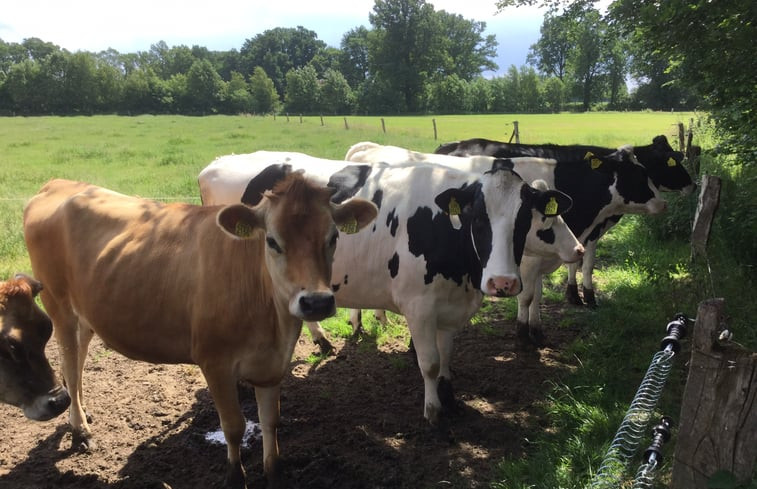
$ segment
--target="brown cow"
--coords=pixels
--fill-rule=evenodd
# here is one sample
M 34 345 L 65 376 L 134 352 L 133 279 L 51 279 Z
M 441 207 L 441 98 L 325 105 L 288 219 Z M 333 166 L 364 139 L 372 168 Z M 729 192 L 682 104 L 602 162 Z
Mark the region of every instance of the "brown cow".
M 155 363 L 192 363 L 200 366 L 216 406 L 228 447 L 227 487 L 246 487 L 239 449 L 246 424 L 238 401 L 237 382 L 244 379 L 254 385 L 263 437 L 263 469 L 273 484 L 279 452 L 275 431 L 279 418 L 280 382 L 289 369 L 291 357 L 304 320 L 322 319 L 336 313 L 330 282 L 332 261 L 338 235 L 335 222 L 358 230 L 376 217 L 376 205 L 358 198 L 341 205 L 330 203 L 331 190 L 316 186 L 298 173 L 292 173 L 267 192 L 256 206 L 238 205 L 206 207 L 181 204 L 164 204 L 123 195 L 88 184 L 63 180 L 52 180 L 28 203 L 24 215 L 24 233 L 34 272 L 46 287 L 40 296 L 53 322 L 55 334 L 63 355 L 64 376 L 72 397 L 69 421 L 73 429 L 75 446 L 89 448 L 90 430 L 82 404 L 81 374 L 89 342 L 96 332 L 108 346 L 130 358 Z
M 21 408 L 27 418 L 38 421 L 49 420 L 59 415 L 69 406 L 70 400 L 68 392 L 58 381 L 45 355 L 45 346 L 52 334 L 52 327 L 50 319 L 37 305 L 34 299 L 43 288 L 40 282 L 22 274 L 18 274 L 12 279 L 0 283 L 0 401 Z

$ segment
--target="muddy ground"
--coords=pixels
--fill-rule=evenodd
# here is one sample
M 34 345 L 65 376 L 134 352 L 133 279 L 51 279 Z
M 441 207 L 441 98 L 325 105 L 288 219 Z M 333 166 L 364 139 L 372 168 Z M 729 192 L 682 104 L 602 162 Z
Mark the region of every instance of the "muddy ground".
M 546 428 L 538 407 L 548 389 L 545 380 L 554 380 L 571 368 L 560 359 L 559 350 L 577 334 L 576 329 L 556 328 L 556 311 L 544 311 L 549 346 L 541 349 L 525 348 L 516 342 L 514 323 L 493 315 L 481 325 L 465 327 L 456 338 L 453 362 L 455 392 L 463 411 L 443 434 L 428 428 L 422 418 L 423 390 L 420 373 L 403 341 L 378 346 L 369 335 L 358 341 L 333 339 L 337 354 L 315 365 L 305 360 L 318 350 L 304 334 L 299 340 L 291 372 L 283 384 L 281 404 L 282 420 L 279 437 L 285 487 L 297 488 L 366 489 L 484 488 L 492 479 L 497 461 L 522 454 L 529 440 Z M 221 487 L 225 468 L 225 447 L 206 440 L 206 433 L 219 429 L 218 418 L 199 368 L 186 365 L 155 365 L 132 361 L 106 348 L 94 338 L 84 373 L 85 401 L 99 449 L 88 454 L 72 450 L 66 414 L 45 423 L 27 421 L 18 409 L 0 405 L 0 489 L 74 488 L 79 489 L 172 489 Z M 262 472 L 262 448 L 258 439 L 242 452 L 250 488 L 266 487 Z M 241 385 L 244 413 L 250 421 L 258 419 L 252 389 Z M 57 344 L 53 338 L 46 349 L 55 369 L 59 366 Z

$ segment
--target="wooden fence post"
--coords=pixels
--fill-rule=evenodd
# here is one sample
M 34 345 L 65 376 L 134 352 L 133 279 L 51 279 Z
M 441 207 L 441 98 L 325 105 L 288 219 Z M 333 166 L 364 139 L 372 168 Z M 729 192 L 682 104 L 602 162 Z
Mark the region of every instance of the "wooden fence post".
M 286 113 L 286 118 L 288 124 L 289 122 L 289 115 L 290 114 Z
M 720 338 L 724 315 L 724 299 L 712 299 L 700 303 L 693 333 L 691 358 L 681 411 L 672 472 L 672 489 L 708 488 L 707 480 L 715 473 L 722 470 L 729 472 L 740 481 L 750 480 L 757 461 L 757 403 L 757 353 L 747 351 L 740 346 Z
M 678 123 L 678 131 L 679 147 L 679 151 L 684 153 L 685 149 L 685 131 L 684 124 L 682 123 Z
M 719 199 L 721 184 L 720 178 L 715 176 L 703 175 L 700 194 L 692 228 L 691 243 L 691 260 L 693 261 L 696 256 L 705 254 L 713 219 L 719 204 Z
M 513 131 L 508 142 L 508 143 L 512 143 L 513 138 L 515 138 L 515 142 L 519 144 L 520 143 L 519 132 L 518 121 L 513 121 Z
M 381 122 L 382 128 L 383 133 L 386 134 L 386 131 L 385 122 L 384 118 L 381 118 Z
M 349 130 L 348 122 L 346 117 L 344 117 L 344 124 L 345 130 Z
M 434 139 L 436 142 L 437 138 L 437 131 L 436 120 L 434 119 L 432 119 L 434 134 Z
M 326 125 L 324 123 L 323 117 L 321 114 L 320 119 L 321 126 L 322 126 Z
M 303 122 L 303 118 L 301 113 L 299 116 L 299 120 L 302 125 Z

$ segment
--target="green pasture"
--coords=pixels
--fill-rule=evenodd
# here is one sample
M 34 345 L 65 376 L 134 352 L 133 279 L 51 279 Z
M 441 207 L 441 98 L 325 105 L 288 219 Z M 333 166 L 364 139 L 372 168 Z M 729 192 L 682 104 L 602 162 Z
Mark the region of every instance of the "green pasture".
M 584 114 L 393 117 L 376 117 L 346 117 L 327 116 L 269 116 L 263 117 L 233 116 L 185 117 L 181 116 L 0 118 L 0 275 L 4 278 L 18 271 L 31 272 L 22 236 L 22 210 L 26 201 L 50 178 L 60 177 L 83 180 L 121 192 L 152 198 L 200 203 L 196 180 L 198 172 L 219 155 L 251 152 L 262 149 L 304 152 L 316 156 L 341 160 L 351 144 L 366 140 L 429 152 L 444 142 L 474 137 L 508 140 L 513 130 L 513 121 L 518 121 L 522 143 L 579 143 L 613 146 L 650 143 L 654 136 L 664 133 L 676 147 L 678 124 L 700 119 L 695 113 L 605 113 Z M 544 430 L 530 435 L 528 453 L 523 459 L 494 461 L 499 472 L 492 488 L 584 488 L 600 462 L 673 315 L 680 311 L 694 317 L 699 301 L 714 296 L 727 298 L 732 329 L 745 345 L 755 347 L 757 339 L 748 320 L 757 313 L 755 302 L 748 297 L 754 280 L 753 269 L 734 262 L 728 234 L 716 227 L 708 262 L 690 263 L 687 239 L 697 195 L 682 198 L 671 196 L 670 216 L 628 216 L 600 243 L 596 278 L 600 307 L 594 311 L 573 309 L 558 320 L 558 327 L 580 326 L 580 337 L 561 354 L 575 369 L 545 386 L 545 400 L 533 409 L 544 415 Z M 677 419 L 685 376 L 685 360 L 677 364 L 659 410 Z M 493 316 L 515 318 L 515 301 L 486 302 L 473 324 L 485 328 Z M 545 280 L 545 301 L 561 303 L 565 272 L 560 269 Z M 386 330 L 368 325 L 369 334 L 408 337 L 399 317 L 392 316 L 393 327 Z M 341 319 L 325 322 L 330 334 L 345 336 L 351 333 Z M 703 168 L 721 173 L 736 172 L 716 166 L 711 159 L 703 161 Z M 711 148 L 717 143 L 703 134 L 695 143 Z M 663 482 L 669 466 L 662 469 Z M 719 213 L 729 212 L 722 204 Z

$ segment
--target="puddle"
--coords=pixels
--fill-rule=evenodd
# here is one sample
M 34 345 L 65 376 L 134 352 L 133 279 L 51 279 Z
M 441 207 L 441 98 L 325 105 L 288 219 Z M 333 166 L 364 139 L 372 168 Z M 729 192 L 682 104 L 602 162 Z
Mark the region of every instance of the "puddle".
M 258 423 L 247 420 L 246 425 L 245 432 L 243 436 L 242 443 L 242 447 L 249 447 L 251 442 L 262 440 L 262 431 Z M 218 430 L 211 432 L 205 434 L 205 439 L 212 444 L 225 445 L 226 441 L 222 430 L 219 428 Z

